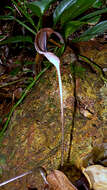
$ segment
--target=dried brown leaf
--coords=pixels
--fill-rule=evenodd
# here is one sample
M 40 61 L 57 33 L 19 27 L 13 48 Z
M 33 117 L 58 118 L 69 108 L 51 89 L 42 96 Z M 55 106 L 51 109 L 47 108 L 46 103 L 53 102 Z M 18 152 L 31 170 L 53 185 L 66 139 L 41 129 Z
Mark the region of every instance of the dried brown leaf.
M 50 189 L 55 190 L 77 190 L 77 189 L 68 179 L 64 174 L 64 173 L 58 170 L 54 170 L 47 176 L 47 180 L 49 184 L 50 188 Z
M 82 168 L 82 171 L 85 176 L 87 179 L 90 185 L 90 188 L 94 190 L 107 190 L 107 167 L 104 167 L 100 165 L 91 165 L 93 166 L 89 166 L 86 168 Z

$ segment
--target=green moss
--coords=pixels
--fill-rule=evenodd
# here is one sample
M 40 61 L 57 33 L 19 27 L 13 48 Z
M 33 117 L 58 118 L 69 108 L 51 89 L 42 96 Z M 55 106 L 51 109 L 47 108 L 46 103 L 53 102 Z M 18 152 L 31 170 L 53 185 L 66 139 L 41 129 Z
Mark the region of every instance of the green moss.
M 75 75 L 77 77 L 83 79 L 84 78 L 84 74 L 86 70 L 86 69 L 81 66 L 77 66 L 71 63 L 70 62 L 71 73 Z

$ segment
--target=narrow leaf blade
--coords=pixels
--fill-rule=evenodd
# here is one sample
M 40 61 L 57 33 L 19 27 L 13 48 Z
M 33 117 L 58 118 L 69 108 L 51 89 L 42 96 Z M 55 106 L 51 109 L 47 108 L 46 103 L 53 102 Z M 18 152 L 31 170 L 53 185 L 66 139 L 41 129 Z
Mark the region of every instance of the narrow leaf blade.
M 88 0 L 86 3 L 86 0 L 63 0 L 57 7 L 54 12 L 53 16 L 54 24 L 56 24 L 60 19 L 61 21 L 62 26 L 67 21 L 70 19 L 76 18 L 78 16 L 88 9 L 88 8 L 92 6 L 95 1 L 96 0 Z
M 65 30 L 65 38 L 66 38 L 74 32 L 79 29 L 82 25 L 86 23 L 87 22 L 75 21 L 71 21 L 69 22 L 64 26 Z
M 99 23 L 98 24 L 91 28 L 90 28 L 83 33 L 80 37 L 73 40 L 73 42 L 82 41 L 87 41 L 96 36 L 96 35 L 103 34 L 106 30 L 107 32 L 107 21 L 103 21 Z
M 107 8 L 103 8 L 103 9 L 95 11 L 86 15 L 81 18 L 80 17 L 80 21 L 86 21 L 86 20 L 96 16 L 99 15 L 101 15 L 103 13 L 107 13 Z
M 0 20 L 14 20 L 14 17 L 9 15 L 1 15 L 0 18 Z
M 13 43 L 26 42 L 33 43 L 32 40 L 33 39 L 29 36 L 14 36 L 16 37 L 11 37 L 7 39 L 0 42 L 0 45 L 9 44 L 9 43 Z

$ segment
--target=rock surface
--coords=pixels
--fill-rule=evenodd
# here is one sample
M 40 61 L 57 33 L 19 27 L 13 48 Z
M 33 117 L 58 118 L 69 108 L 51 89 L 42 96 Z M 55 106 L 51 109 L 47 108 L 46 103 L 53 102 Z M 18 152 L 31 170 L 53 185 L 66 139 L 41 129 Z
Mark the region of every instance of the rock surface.
M 8 130 L 3 140 L 0 152 L 0 163 L 2 174 L 0 180 L 1 182 L 23 173 L 35 167 L 42 166 L 48 171 L 52 169 L 59 169 L 61 159 L 61 133 L 60 110 L 59 90 L 56 71 L 53 67 L 47 71 L 36 84 L 26 98 L 23 103 L 14 113 Z M 99 76 L 97 72 L 92 69 L 90 65 L 82 63 L 78 66 L 85 69 L 82 73 L 82 75 L 80 70 L 80 76 L 75 74 L 72 75 L 71 71 L 70 62 L 72 62 L 72 54 L 70 49 L 68 48 L 63 55 L 62 60 L 61 70 L 63 87 L 64 109 L 65 131 L 65 142 L 64 165 L 66 165 L 68 160 L 71 165 L 75 164 L 76 168 L 80 166 L 79 160 L 83 160 L 93 151 L 93 147 L 106 145 L 104 146 L 107 147 L 107 132 L 106 128 L 107 120 L 107 87 L 103 80 Z M 43 182 L 38 171 L 34 175 L 30 175 L 21 179 L 1 187 L 0 190 L 28 190 L 28 186 L 33 186 L 42 189 Z M 85 55 L 99 65 L 102 69 L 106 67 L 107 59 L 106 48 L 107 50 L 106 44 L 103 49 L 99 50 L 94 46 L 88 46 L 88 50 L 86 52 L 87 44 L 84 43 L 78 47 L 81 55 Z M 77 63 L 76 68 L 78 67 Z

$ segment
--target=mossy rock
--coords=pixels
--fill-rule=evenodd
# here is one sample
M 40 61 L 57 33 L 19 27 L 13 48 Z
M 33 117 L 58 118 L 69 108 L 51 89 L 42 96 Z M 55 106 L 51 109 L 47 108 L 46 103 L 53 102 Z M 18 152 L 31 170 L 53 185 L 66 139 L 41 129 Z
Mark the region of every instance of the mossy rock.
M 44 74 L 29 93 L 22 104 L 15 111 L 13 115 L 8 129 L 3 140 L 1 148 L 0 158 L 1 156 L 5 157 L 5 161 L 1 166 L 2 169 L 1 182 L 11 178 L 29 170 L 35 167 L 42 166 L 48 171 L 52 169 L 57 169 L 60 167 L 61 159 L 61 131 L 60 110 L 60 106 L 59 91 L 57 77 L 55 68 L 52 67 Z M 103 81 L 99 78 L 96 72 L 92 72 L 87 68 L 86 72 L 84 73 L 84 77 L 80 78 L 77 75 L 74 80 L 73 76 L 71 76 L 70 63 L 72 59 L 70 48 L 69 51 L 66 50 L 62 58 L 63 61 L 66 57 L 66 51 L 70 56 L 70 60 L 65 65 L 61 65 L 61 69 L 63 88 L 64 108 L 65 134 L 64 149 L 65 147 L 64 156 L 64 165 L 66 166 L 68 160 L 70 165 L 74 165 L 79 168 L 77 161 L 85 158 L 92 151 L 94 146 L 98 146 L 106 142 L 106 117 L 103 115 L 106 114 L 105 108 L 106 94 L 106 88 Z M 27 185 L 32 184 L 40 190 L 43 183 L 39 174 L 37 173 L 33 176 L 25 177 L 0 188 L 0 190 L 4 189 L 5 190 L 9 189 L 14 190 L 28 190 Z M 97 53 L 96 55 L 96 61 L 97 59 Z

